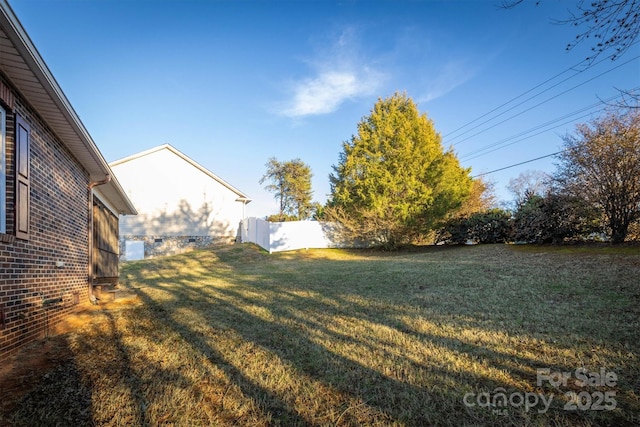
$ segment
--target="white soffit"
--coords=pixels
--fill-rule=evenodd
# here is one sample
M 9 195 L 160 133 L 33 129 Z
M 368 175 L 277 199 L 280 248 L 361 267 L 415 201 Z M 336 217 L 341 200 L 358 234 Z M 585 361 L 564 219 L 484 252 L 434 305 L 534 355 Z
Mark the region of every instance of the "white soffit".
M 105 191 L 116 198 L 112 201 L 120 213 L 135 214 L 135 209 L 126 196 L 122 188 L 113 175 L 109 166 L 43 60 L 6 0 L 0 0 L 0 69 L 11 83 L 39 114 L 60 140 L 89 173 L 91 181 L 101 181 L 107 174 L 111 176 L 110 188 Z

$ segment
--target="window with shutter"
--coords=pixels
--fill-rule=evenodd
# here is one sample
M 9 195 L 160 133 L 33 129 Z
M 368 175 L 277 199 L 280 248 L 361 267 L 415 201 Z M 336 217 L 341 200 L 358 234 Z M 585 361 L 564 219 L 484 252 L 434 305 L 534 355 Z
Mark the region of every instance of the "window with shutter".
M 16 238 L 28 240 L 30 236 L 30 229 L 29 225 L 30 219 L 30 126 L 20 116 L 16 115 L 16 127 L 15 131 L 16 147 L 16 201 L 15 205 L 16 209 Z

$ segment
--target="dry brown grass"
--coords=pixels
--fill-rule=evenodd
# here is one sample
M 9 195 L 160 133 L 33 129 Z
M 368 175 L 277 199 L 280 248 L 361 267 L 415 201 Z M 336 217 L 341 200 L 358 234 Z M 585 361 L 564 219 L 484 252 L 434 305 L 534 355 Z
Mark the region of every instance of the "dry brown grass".
M 565 249 L 502 246 L 436 248 L 398 253 L 328 250 L 304 251 L 269 255 L 249 245 L 231 246 L 160 259 L 125 264 L 120 285 L 135 292 L 136 298 L 82 309 L 56 337 L 38 345 L 56 355 L 22 378 L 35 383 L 15 394 L 14 404 L 5 403 L 0 423 L 19 425 L 284 425 L 350 426 L 374 425 L 635 425 L 640 411 L 639 315 L 640 311 L 640 251 L 636 249 L 581 248 Z M 573 372 L 581 366 L 596 373 L 601 367 L 618 375 L 616 386 L 579 388 L 573 380 L 565 387 L 536 386 L 536 368 Z M 497 408 L 464 405 L 466 393 L 490 393 L 504 389 L 508 393 L 535 393 L 555 397 L 546 413 L 513 405 Z M 615 392 L 616 408 L 608 411 L 564 411 L 567 391 Z

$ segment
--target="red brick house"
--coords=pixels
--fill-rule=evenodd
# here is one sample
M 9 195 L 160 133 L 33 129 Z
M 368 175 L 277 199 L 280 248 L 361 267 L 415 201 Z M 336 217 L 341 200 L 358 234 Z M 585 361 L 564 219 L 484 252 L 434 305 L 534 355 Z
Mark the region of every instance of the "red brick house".
M 92 298 L 94 285 L 118 279 L 118 215 L 137 214 L 135 209 L 92 139 L 34 46 L 6 0 L 0 0 L 0 359 L 7 356 L 25 344 L 46 334 L 49 327 L 71 311 L 75 305 Z

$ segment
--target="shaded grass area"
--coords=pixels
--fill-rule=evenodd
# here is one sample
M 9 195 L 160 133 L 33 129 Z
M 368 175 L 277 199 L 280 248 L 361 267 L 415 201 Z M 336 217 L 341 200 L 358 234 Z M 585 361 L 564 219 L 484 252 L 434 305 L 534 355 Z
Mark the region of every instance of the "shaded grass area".
M 640 422 L 640 249 L 578 248 L 564 251 L 546 247 L 515 247 L 503 245 L 446 248 L 433 247 L 418 251 L 395 253 L 334 250 L 313 250 L 269 255 L 252 245 L 236 245 L 123 265 L 120 284 L 136 293 L 130 303 L 109 305 L 86 312 L 83 326 L 62 336 L 70 356 L 0 418 L 14 425 L 75 424 L 114 425 L 313 425 L 322 426 L 395 425 L 636 425 Z M 612 410 L 565 410 L 572 392 L 615 396 Z M 576 368 L 616 373 L 616 384 L 581 386 L 575 379 Z M 541 401 L 528 408 L 518 399 L 488 407 L 482 397 L 494 398 L 500 393 L 508 396 L 542 396 L 551 402 L 547 410 Z M 566 385 L 537 384 L 537 368 L 572 373 Z

